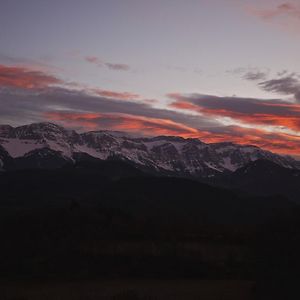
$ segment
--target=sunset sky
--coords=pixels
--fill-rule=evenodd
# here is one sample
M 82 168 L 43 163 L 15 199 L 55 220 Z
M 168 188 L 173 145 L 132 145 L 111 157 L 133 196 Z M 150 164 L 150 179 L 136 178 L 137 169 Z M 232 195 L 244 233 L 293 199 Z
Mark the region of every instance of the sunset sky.
M 1 0 L 0 17 L 0 123 L 16 126 L 35 122 L 48 121 L 81 131 L 104 129 L 126 131 L 144 135 L 176 135 L 199 138 L 206 142 L 230 141 L 243 144 L 253 144 L 278 153 L 300 157 L 300 0 L 291 1 L 263 0 L 54 0 Z

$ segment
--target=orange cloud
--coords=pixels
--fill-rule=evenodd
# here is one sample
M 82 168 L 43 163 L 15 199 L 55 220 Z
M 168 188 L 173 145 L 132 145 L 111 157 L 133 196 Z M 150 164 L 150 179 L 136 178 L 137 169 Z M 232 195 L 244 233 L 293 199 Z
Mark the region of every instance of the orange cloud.
M 47 87 L 52 85 L 61 84 L 62 82 L 61 80 L 53 76 L 41 71 L 37 71 L 29 68 L 24 67 L 12 66 L 0 65 L 0 86 L 13 88 L 34 89 L 38 89 Z
M 187 110 L 198 111 L 199 109 L 198 107 L 188 102 L 182 101 L 177 101 L 172 103 L 171 102 L 170 107 L 178 109 Z
M 62 112 L 45 112 L 45 117 L 53 121 L 58 121 L 63 123 L 66 125 L 76 127 L 86 127 L 96 129 L 105 129 L 123 131 L 131 132 L 148 135 L 174 135 L 190 137 L 190 136 L 197 135 L 198 131 L 195 129 L 180 123 L 165 119 L 152 118 L 118 113 L 84 113 Z
M 118 92 L 107 90 L 97 89 L 93 89 L 93 93 L 94 92 L 98 95 L 103 97 L 116 99 L 125 100 L 135 100 L 140 98 L 141 97 L 137 94 L 128 92 Z
M 295 116 L 283 116 L 263 114 L 256 113 L 248 115 L 220 109 L 220 110 L 214 109 L 216 110 L 202 108 L 198 108 L 202 113 L 217 116 L 229 117 L 233 119 L 241 121 L 244 123 L 252 125 L 256 125 L 275 126 L 284 127 L 291 130 L 296 131 L 300 131 L 300 121 L 299 117 Z
M 295 136 L 286 134 L 278 133 L 271 133 L 263 130 L 257 129 L 247 128 L 236 126 L 229 126 L 224 128 L 224 131 L 217 132 L 205 131 L 201 131 L 199 134 L 199 138 L 204 141 L 209 143 L 228 142 L 228 141 L 239 144 L 244 145 L 254 145 L 266 150 L 278 153 L 284 155 L 288 154 L 294 156 L 298 156 L 300 152 L 300 137 Z
M 255 125 L 277 126 L 284 127 L 291 130 L 300 132 L 300 104 L 274 101 L 264 101 L 252 99 L 232 98 L 225 98 L 209 96 L 205 97 L 200 95 L 198 99 L 197 96 L 183 96 L 176 94 L 171 94 L 170 97 L 177 99 L 169 106 L 177 109 L 188 110 L 198 112 L 207 115 L 217 117 L 228 117 L 232 119 L 237 120 L 250 125 Z
M 190 127 L 170 120 L 163 119 L 149 118 L 124 114 L 84 113 L 62 112 L 47 112 L 44 117 L 53 121 L 60 122 L 68 126 L 93 130 L 105 129 L 123 131 L 153 136 L 158 135 L 174 135 L 186 138 L 198 138 L 203 141 L 208 143 L 227 142 L 228 141 L 239 144 L 248 144 L 255 145 L 264 149 L 282 154 L 299 155 L 300 151 L 300 137 L 279 133 L 271 133 L 263 130 L 246 128 L 235 126 L 227 126 L 202 130 Z

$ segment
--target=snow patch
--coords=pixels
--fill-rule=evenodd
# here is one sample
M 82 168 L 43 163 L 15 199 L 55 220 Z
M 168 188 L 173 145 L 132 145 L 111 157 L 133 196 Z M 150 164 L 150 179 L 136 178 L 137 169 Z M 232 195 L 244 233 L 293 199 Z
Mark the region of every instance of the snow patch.
M 107 159 L 108 155 L 109 154 L 100 152 L 93 148 L 89 147 L 85 145 L 80 145 L 76 144 L 78 145 L 74 145 L 73 151 L 76 152 L 86 153 L 87 154 L 93 157 L 101 159 Z
M 237 170 L 239 166 L 235 164 L 233 164 L 230 157 L 227 157 L 223 159 L 223 163 L 221 164 L 224 168 L 228 170 L 233 171 Z
M 41 148 L 44 148 L 46 145 L 43 143 L 38 142 L 34 140 L 23 140 L 12 138 L 10 139 L 3 139 L 1 140 L 1 144 L 5 150 L 9 153 L 10 156 L 14 158 L 23 156 L 27 153 L 33 150 Z

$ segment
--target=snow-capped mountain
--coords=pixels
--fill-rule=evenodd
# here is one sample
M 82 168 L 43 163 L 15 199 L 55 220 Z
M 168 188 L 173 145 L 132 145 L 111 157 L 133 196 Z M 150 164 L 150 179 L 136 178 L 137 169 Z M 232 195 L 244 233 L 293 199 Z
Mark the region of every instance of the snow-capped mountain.
M 0 168 L 7 169 L 5 162 L 9 159 L 13 159 L 17 167 L 28 168 L 32 167 L 39 168 L 59 167 L 67 163 L 74 163 L 80 157 L 90 157 L 105 160 L 114 158 L 129 161 L 139 167 L 176 175 L 209 177 L 224 172 L 232 172 L 244 166 L 250 162 L 260 159 L 268 160 L 287 168 L 300 168 L 300 163 L 292 158 L 278 155 L 261 149 L 255 146 L 245 146 L 227 143 L 206 144 L 197 139 L 186 139 L 179 137 L 169 136 L 147 137 L 135 137 L 126 133 L 110 131 L 96 131 L 81 133 L 76 132 L 51 123 L 36 123 L 14 128 L 7 125 L 0 126 Z

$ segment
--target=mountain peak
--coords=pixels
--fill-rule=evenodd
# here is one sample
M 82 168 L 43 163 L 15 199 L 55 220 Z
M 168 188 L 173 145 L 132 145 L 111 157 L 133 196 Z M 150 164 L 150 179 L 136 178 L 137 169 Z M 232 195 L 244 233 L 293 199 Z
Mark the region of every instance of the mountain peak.
M 33 130 L 40 130 L 38 129 L 45 130 L 65 130 L 64 127 L 61 126 L 55 123 L 49 122 L 36 122 L 38 123 L 33 123 L 26 125 L 24 125 L 16 127 L 16 129 L 21 129 L 26 128 Z
M 53 123 L 47 122 L 43 122 L 39 123 L 34 123 L 22 126 L 19 126 L 15 128 L 10 136 L 11 137 L 22 139 L 29 139 L 33 140 L 44 139 L 48 139 L 52 140 L 59 136 L 66 138 L 68 134 L 69 131 L 68 131 L 63 127 L 59 125 Z

